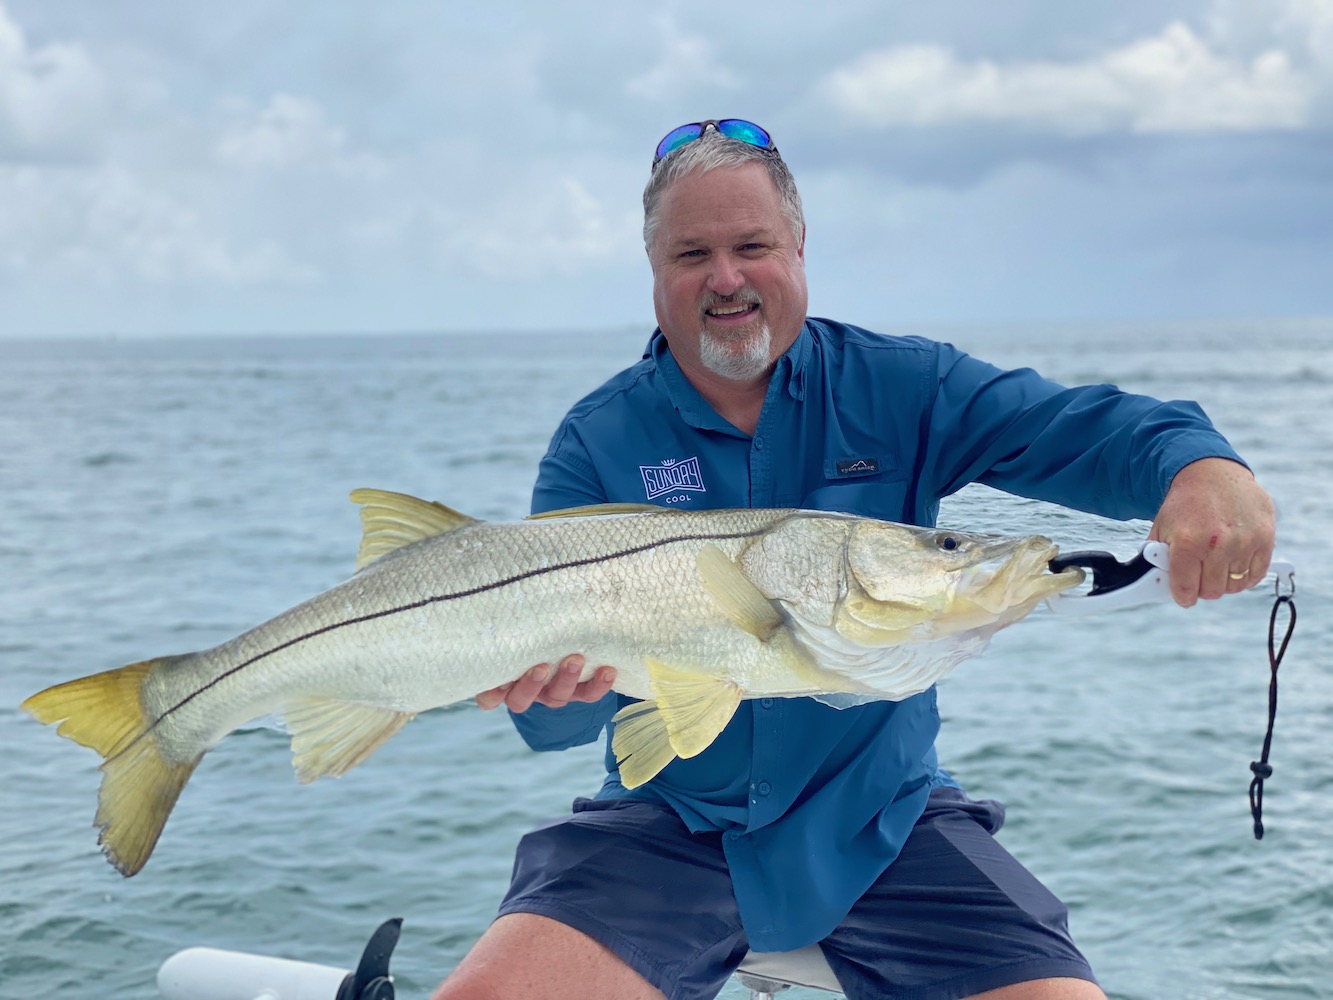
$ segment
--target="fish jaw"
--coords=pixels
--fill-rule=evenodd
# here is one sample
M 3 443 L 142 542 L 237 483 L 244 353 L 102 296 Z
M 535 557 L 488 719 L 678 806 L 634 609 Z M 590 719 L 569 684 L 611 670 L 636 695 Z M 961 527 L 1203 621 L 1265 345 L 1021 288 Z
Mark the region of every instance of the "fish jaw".
M 1013 620 L 1026 614 L 1044 599 L 1083 583 L 1085 575 L 1082 569 L 1074 566 L 1057 574 L 1049 570 L 1049 563 L 1059 552 L 1058 546 L 1040 535 L 1017 540 L 1012 548 L 998 558 L 967 568 L 960 576 L 957 589 L 958 596 L 998 617 L 1008 616 L 1015 611 L 1021 612 Z

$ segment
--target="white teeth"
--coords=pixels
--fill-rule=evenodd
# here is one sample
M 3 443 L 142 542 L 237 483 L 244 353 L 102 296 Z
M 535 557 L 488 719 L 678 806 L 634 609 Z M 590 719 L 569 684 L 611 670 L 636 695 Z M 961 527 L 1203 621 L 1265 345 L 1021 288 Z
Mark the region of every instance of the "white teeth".
M 708 311 L 709 315 L 718 316 L 733 315 L 749 311 L 752 305 L 747 303 L 731 307 L 719 307 Z

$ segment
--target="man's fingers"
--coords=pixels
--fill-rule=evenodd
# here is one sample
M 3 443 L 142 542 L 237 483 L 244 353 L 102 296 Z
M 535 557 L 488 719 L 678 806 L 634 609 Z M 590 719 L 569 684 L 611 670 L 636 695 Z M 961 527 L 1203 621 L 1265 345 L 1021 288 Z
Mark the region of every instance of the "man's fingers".
M 476 696 L 476 703 L 484 710 L 490 710 L 504 703 L 511 712 L 524 713 L 536 702 L 550 707 L 559 708 L 573 702 L 597 702 L 612 689 L 616 675 L 615 669 L 608 666 L 599 667 L 595 673 L 585 681 L 579 681 L 587 663 L 581 654 L 570 654 L 562 659 L 554 670 L 547 664 L 540 664 L 530 669 L 516 680 L 486 691 Z
M 551 667 L 547 664 L 538 664 L 515 681 L 503 700 L 510 711 L 522 713 L 538 700 L 551 675 Z
M 604 696 L 612 690 L 617 673 L 614 667 L 603 666 L 598 668 L 593 677 L 579 685 L 577 700 L 592 702 L 600 701 Z
M 1222 552 L 1196 548 L 1192 550 L 1183 544 L 1173 543 L 1171 547 L 1170 578 L 1172 593 L 1177 603 L 1187 607 L 1192 606 L 1198 599 L 1211 600 L 1246 590 L 1262 581 L 1267 572 L 1271 553 L 1267 548 L 1229 554 Z
M 572 701 L 579 684 L 579 678 L 585 666 L 584 656 L 577 654 L 570 654 L 562 659 L 548 682 L 536 696 L 536 700 L 545 705 L 556 708 L 562 707 Z M 510 702 L 511 710 L 517 710 Z
M 1252 557 L 1249 564 L 1249 574 L 1243 585 L 1243 589 L 1247 589 L 1260 583 L 1267 576 L 1273 553 L 1269 550 L 1256 552 Z
M 490 711 L 502 704 L 509 691 L 513 686 L 513 682 L 511 682 L 478 694 L 475 699 L 478 706 L 485 711 Z
M 550 674 L 550 667 L 546 664 L 539 664 L 526 672 L 518 679 L 481 693 L 475 699 L 479 707 L 488 711 L 504 703 L 513 711 L 524 711 L 529 707 L 540 693 Z

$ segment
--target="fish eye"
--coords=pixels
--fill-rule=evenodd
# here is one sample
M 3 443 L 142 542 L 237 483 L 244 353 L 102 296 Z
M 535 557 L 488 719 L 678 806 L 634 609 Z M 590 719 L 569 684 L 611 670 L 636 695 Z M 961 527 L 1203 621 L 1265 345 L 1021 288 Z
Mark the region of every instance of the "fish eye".
M 945 551 L 953 551 L 959 548 L 961 544 L 957 537 L 948 533 L 938 533 L 935 538 L 936 545 L 941 549 Z

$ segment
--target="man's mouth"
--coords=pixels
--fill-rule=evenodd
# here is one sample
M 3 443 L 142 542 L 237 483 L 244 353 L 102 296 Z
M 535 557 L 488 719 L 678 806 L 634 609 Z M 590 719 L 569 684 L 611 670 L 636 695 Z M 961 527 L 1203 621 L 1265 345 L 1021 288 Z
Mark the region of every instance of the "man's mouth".
M 737 302 L 739 303 L 718 304 L 704 309 L 704 314 L 710 318 L 726 320 L 748 316 L 759 311 L 759 304 L 754 302 Z

